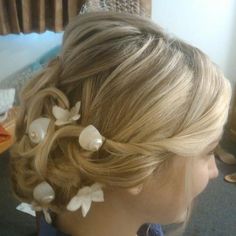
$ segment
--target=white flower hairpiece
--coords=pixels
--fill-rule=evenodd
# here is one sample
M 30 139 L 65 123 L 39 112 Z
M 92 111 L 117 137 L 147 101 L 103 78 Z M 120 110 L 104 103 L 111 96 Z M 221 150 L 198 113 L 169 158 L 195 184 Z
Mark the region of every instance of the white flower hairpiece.
M 58 106 L 57 105 L 53 106 L 52 112 L 54 116 L 56 119 L 55 125 L 59 126 L 71 123 L 79 119 L 80 118 L 80 114 L 78 114 L 80 109 L 81 103 L 79 100 L 75 105 L 75 106 L 70 109 L 70 111 L 66 109 L 64 109 Z
M 47 223 L 51 224 L 52 222 L 51 217 L 48 211 L 48 208 L 39 206 L 39 205 L 36 201 L 37 201 L 42 203 L 47 204 L 54 200 L 55 196 L 55 193 L 52 187 L 45 181 L 43 182 L 42 182 L 35 187 L 33 191 L 33 196 L 35 200 L 36 200 L 31 203 L 32 209 L 36 211 L 43 211 L 44 216 Z
M 91 186 L 92 187 L 86 186 L 80 189 L 76 195 L 71 199 L 67 206 L 67 209 L 70 211 L 75 211 L 81 207 L 82 209 L 82 214 L 84 218 L 87 214 L 91 206 L 92 201 L 95 202 L 103 202 L 104 200 L 104 196 L 101 186 L 102 188 L 102 185 L 98 183 L 96 183 Z
M 85 127 L 81 132 L 79 136 L 79 140 L 78 140 L 81 147 L 86 150 L 94 152 L 95 151 L 100 150 L 98 149 L 102 146 L 105 139 L 93 125 L 88 125 L 90 126 Z
M 42 207 L 38 205 L 34 200 L 31 204 L 31 206 L 32 210 L 37 211 L 42 211 L 44 215 L 45 221 L 49 224 L 53 223 L 52 222 L 52 220 L 49 211 L 48 213 L 48 208 Z
M 49 126 L 50 120 L 50 119 L 44 117 L 40 117 L 32 122 L 29 127 L 29 137 L 32 142 L 37 144 L 44 140 L 45 137 Z

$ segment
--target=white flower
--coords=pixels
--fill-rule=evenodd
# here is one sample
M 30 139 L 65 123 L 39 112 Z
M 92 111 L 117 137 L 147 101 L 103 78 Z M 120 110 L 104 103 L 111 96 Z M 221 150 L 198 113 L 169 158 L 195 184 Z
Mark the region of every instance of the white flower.
M 48 213 L 48 208 L 42 207 L 38 205 L 34 200 L 31 204 L 31 206 L 32 210 L 37 211 L 42 211 L 44 215 L 45 221 L 49 224 L 53 223 L 52 222 L 52 220 L 49 211 Z
M 86 150 L 94 152 L 95 151 L 99 150 L 99 149 L 103 144 L 104 139 L 99 132 L 93 125 L 90 125 L 86 127 L 81 131 L 79 138 L 79 143 L 82 148 Z
M 76 195 L 71 199 L 67 206 L 67 209 L 70 211 L 75 211 L 81 207 L 82 209 L 82 214 L 84 218 L 87 214 L 91 206 L 92 201 L 97 202 L 102 202 L 104 201 L 104 197 L 102 189 L 101 190 L 102 185 L 98 183 L 96 183 L 91 186 L 92 187 L 86 186 L 80 189 Z
M 74 121 L 78 120 L 80 118 L 80 114 L 78 114 L 80 109 L 81 103 L 79 100 L 75 105 L 76 106 L 72 107 L 70 111 L 66 109 L 64 109 L 58 106 L 53 106 L 52 114 L 53 112 L 53 114 L 56 119 L 55 125 L 57 125 L 59 126 L 71 123 Z
M 43 181 L 36 186 L 33 191 L 33 198 L 39 202 L 45 203 L 49 203 L 54 200 L 55 196 L 55 193 L 51 185 L 45 181 Z M 33 201 L 31 204 L 33 210 L 38 211 L 43 211 L 44 216 L 47 223 L 51 224 L 52 222 L 52 220 L 47 207 L 43 207 L 39 205 L 36 201 Z

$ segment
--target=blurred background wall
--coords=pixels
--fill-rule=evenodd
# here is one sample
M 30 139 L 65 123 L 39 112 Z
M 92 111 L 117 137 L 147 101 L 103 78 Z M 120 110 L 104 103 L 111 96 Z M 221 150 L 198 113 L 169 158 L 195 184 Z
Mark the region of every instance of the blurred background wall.
M 236 0 L 179 0 L 175 1 L 169 0 L 152 0 L 152 17 L 154 21 L 158 23 L 170 32 L 199 48 L 210 56 L 211 59 L 223 69 L 224 73 L 230 80 L 235 87 L 236 82 Z

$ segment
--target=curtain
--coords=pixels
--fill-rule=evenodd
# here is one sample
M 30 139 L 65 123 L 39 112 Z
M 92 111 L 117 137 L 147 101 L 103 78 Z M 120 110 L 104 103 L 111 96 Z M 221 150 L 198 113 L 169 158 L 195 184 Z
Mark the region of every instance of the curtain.
M 64 31 L 64 28 L 71 19 L 79 13 L 83 5 L 86 5 L 85 2 L 90 2 L 85 0 L 0 0 L 0 35 L 3 35 L 11 33 L 19 34 L 20 33 L 27 33 L 36 32 L 40 33 L 49 30 L 56 32 Z M 101 5 L 106 1 L 108 6 L 112 1 L 113 5 L 119 6 L 119 10 L 124 11 L 131 11 L 133 5 L 137 8 L 137 7 L 143 11 L 145 11 L 145 15 L 151 17 L 151 0 L 129 0 L 131 1 L 123 0 L 90 0 L 94 6 L 95 2 Z
M 140 0 L 140 3 L 141 9 L 144 9 L 146 16 L 151 18 L 152 8 L 152 0 Z
M 57 32 L 62 31 L 71 18 L 73 18 L 79 11 L 84 2 L 83 0 L 0 0 L 0 34 L 19 33 L 43 32 L 46 30 L 51 30 Z

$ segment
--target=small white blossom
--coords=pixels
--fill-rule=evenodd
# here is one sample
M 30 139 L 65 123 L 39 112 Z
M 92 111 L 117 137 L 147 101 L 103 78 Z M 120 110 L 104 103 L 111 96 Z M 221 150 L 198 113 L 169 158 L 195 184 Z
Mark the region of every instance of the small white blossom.
M 71 123 L 74 121 L 78 120 L 80 118 L 79 109 L 80 111 L 81 102 L 79 101 L 74 105 L 76 106 L 72 107 L 70 111 L 66 109 L 64 109 L 58 106 L 53 106 L 53 108 L 52 112 L 54 116 L 56 119 L 55 125 L 59 126 Z
M 67 206 L 67 209 L 70 211 L 75 211 L 81 207 L 83 216 L 84 218 L 87 214 L 91 206 L 92 201 L 95 202 L 102 202 L 104 201 L 104 197 L 103 192 L 101 186 L 101 184 L 97 183 L 96 183 L 91 186 L 92 187 L 86 186 L 80 189 L 76 195 L 71 199 Z

